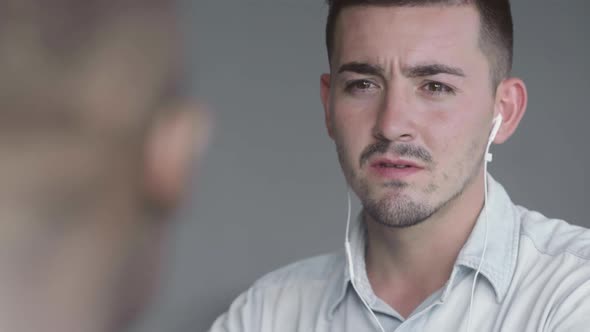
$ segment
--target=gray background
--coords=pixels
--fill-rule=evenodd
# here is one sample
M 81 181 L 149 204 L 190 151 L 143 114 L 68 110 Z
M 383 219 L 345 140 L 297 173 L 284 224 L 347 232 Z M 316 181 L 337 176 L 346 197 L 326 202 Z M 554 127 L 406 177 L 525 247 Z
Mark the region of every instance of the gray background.
M 345 186 L 332 144 L 324 131 L 323 113 L 319 99 L 319 74 L 327 71 L 323 31 L 327 9 L 322 0 L 198 0 L 185 6 L 185 24 L 191 46 L 196 91 L 213 110 L 216 124 L 213 139 L 196 186 L 177 218 L 179 222 L 172 235 L 163 287 L 146 318 L 135 330 L 145 332 L 206 331 L 216 316 L 227 308 L 232 299 L 263 274 L 290 262 L 340 248 L 343 241 L 346 210 Z M 490 167 L 491 173 L 505 185 L 516 203 L 577 224 L 590 226 L 590 221 L 585 215 L 589 192 L 584 171 L 590 161 L 587 144 L 589 139 L 590 49 L 588 41 L 590 5 L 587 0 L 520 0 L 512 2 L 516 34 L 514 74 L 525 79 L 529 92 L 529 107 L 520 128 L 507 144 L 494 147 L 494 162 Z

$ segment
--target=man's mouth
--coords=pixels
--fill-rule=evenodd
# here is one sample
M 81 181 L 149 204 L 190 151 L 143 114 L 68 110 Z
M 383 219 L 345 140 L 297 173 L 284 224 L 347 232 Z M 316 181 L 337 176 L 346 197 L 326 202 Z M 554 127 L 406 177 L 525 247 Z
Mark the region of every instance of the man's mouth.
M 403 164 L 398 164 L 387 162 L 380 162 L 375 166 L 383 168 L 392 168 L 403 169 L 412 167 L 414 166 Z
M 371 167 L 390 168 L 396 168 L 400 169 L 411 168 L 424 168 L 411 161 L 398 159 L 394 160 L 385 158 L 380 158 L 376 160 L 375 160 L 371 163 Z
M 409 160 L 397 159 L 379 158 L 370 162 L 370 167 L 379 177 L 392 178 L 399 178 L 409 176 L 423 169 L 422 166 Z

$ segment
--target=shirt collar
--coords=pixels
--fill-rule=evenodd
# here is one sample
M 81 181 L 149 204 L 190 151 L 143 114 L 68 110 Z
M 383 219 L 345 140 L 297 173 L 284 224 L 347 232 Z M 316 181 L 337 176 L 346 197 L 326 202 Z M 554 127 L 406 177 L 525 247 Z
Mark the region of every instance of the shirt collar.
M 507 293 L 516 265 L 519 237 L 520 221 L 515 212 L 513 204 L 503 186 L 488 175 L 488 189 L 487 230 L 488 234 L 487 247 L 480 272 L 491 284 L 495 292 L 497 300 L 501 301 Z M 484 247 L 486 227 L 486 214 L 485 206 L 478 218 L 475 226 L 466 243 L 460 252 L 454 267 L 461 266 L 474 270 L 478 268 Z
M 376 302 L 377 298 L 372 289 L 368 280 L 365 264 L 366 238 L 366 226 L 362 219 L 362 212 L 355 219 L 351 221 L 349 238 L 353 264 L 353 268 L 355 276 L 355 284 L 363 299 L 371 306 Z M 337 284 L 339 288 L 337 290 L 333 302 L 330 307 L 330 316 L 332 316 L 338 305 L 342 302 L 346 295 L 351 280 L 351 276 L 349 270 L 349 262 L 345 253 L 344 256 L 343 272 L 340 279 Z
M 485 255 L 480 272 L 491 284 L 495 292 L 497 300 L 501 301 L 507 293 L 516 264 L 519 235 L 520 222 L 514 211 L 514 206 L 503 186 L 488 175 L 488 212 L 487 221 L 488 241 Z M 362 213 L 350 224 L 350 242 L 356 285 L 360 294 L 369 306 L 373 306 L 377 300 L 368 280 L 365 265 L 366 235 L 366 227 L 362 219 Z M 476 270 L 479 264 L 484 246 L 486 222 L 485 207 L 483 208 L 477 220 L 475 226 L 466 243 L 460 252 L 454 267 L 451 279 L 443 293 L 443 301 L 452 288 L 452 281 L 457 274 L 457 267 L 461 266 L 469 269 Z M 346 295 L 350 282 L 350 277 L 346 255 L 343 255 L 345 263 L 342 268 L 343 272 L 340 279 L 337 283 L 338 287 L 330 307 L 331 316 Z

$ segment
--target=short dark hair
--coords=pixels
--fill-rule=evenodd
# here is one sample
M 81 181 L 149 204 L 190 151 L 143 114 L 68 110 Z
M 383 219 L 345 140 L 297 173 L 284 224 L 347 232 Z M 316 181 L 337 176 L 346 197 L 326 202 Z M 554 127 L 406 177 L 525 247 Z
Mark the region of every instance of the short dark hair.
M 326 27 L 326 43 L 329 61 L 331 62 L 336 21 L 341 11 L 345 8 L 355 6 L 418 6 L 441 5 L 475 5 L 481 19 L 480 34 L 480 45 L 490 64 L 491 75 L 494 88 L 505 78 L 509 75 L 512 67 L 513 45 L 513 26 L 511 10 L 509 0 L 327 0 L 329 11 Z

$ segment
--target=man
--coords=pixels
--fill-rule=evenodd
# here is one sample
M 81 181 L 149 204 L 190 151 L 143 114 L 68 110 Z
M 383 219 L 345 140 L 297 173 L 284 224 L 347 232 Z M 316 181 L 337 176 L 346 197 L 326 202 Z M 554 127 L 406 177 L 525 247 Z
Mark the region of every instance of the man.
M 505 142 L 515 131 L 525 111 L 527 100 L 526 88 L 521 80 L 510 76 L 513 36 L 511 13 L 508 0 L 455 1 L 451 0 L 331 0 L 326 32 L 331 73 L 321 76 L 321 95 L 328 134 L 334 140 L 343 171 L 350 188 L 360 199 L 363 210 L 347 237 L 345 251 L 300 262 L 269 274 L 235 300 L 230 309 L 213 324 L 212 331 L 350 331 L 586 331 L 590 317 L 590 232 L 513 204 L 501 185 L 486 174 L 489 144 Z
M 156 280 L 158 256 L 168 224 L 164 221 L 181 197 L 193 154 L 203 145 L 205 130 L 202 114 L 182 95 L 182 65 L 174 2 L 157 0 L 89 0 L 85 1 L 1 0 L 0 5 L 0 269 L 0 331 L 25 332 L 106 332 L 121 331 L 144 305 Z

